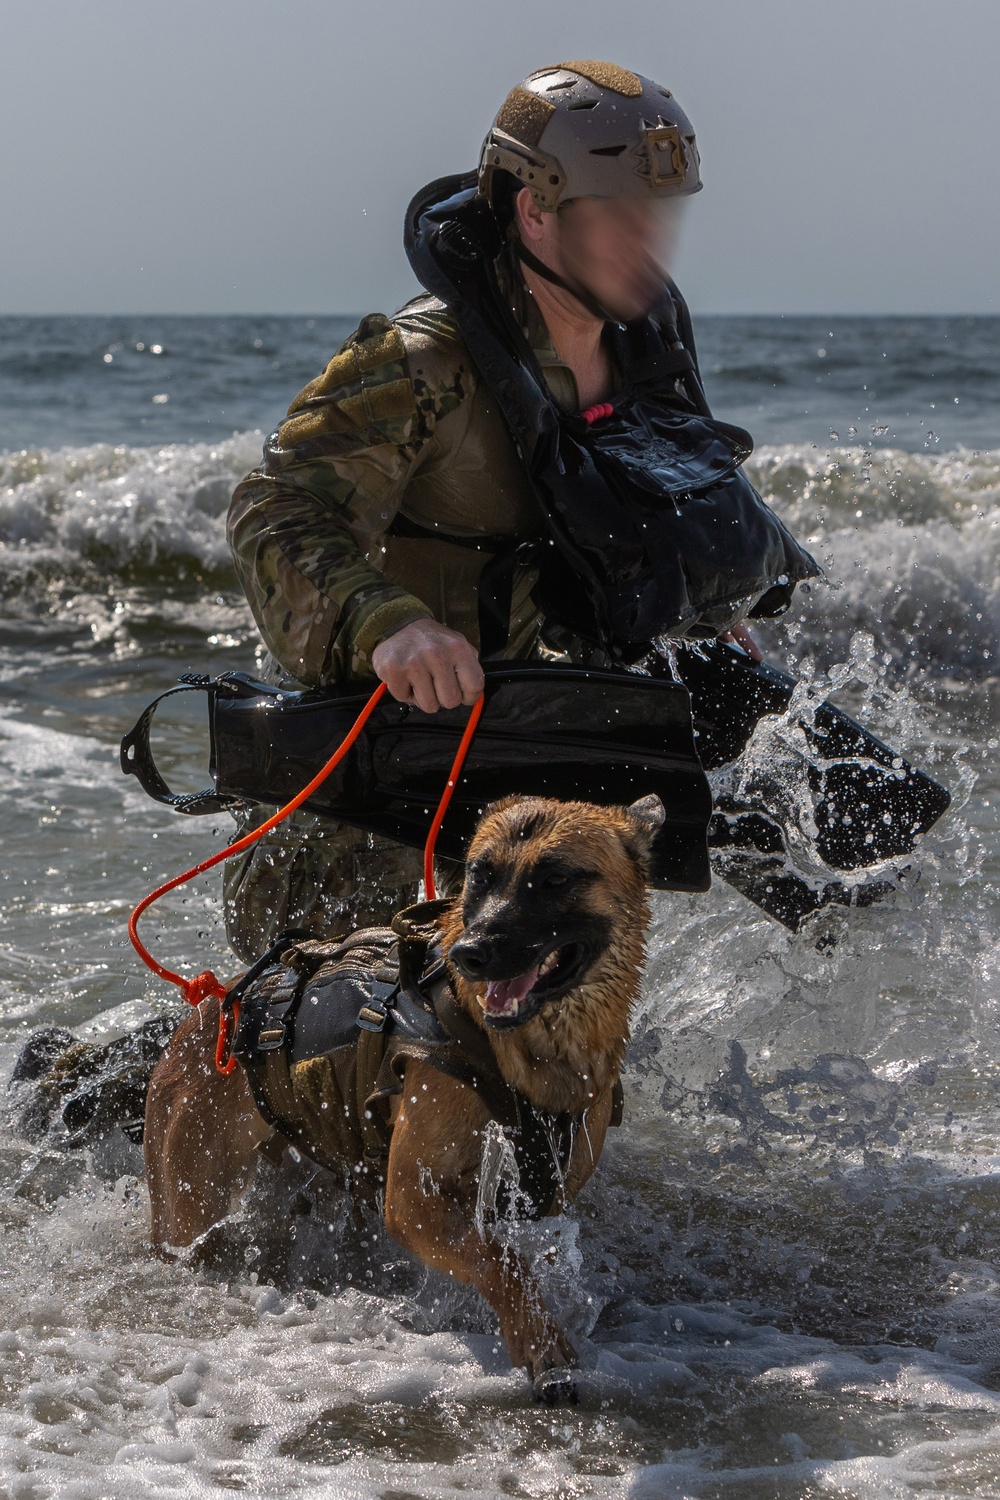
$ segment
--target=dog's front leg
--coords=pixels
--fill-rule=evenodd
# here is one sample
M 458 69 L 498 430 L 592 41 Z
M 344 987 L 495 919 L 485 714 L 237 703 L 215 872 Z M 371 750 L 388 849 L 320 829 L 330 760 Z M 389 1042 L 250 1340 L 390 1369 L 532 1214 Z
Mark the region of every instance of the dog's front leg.
M 411 1061 L 406 1070 L 403 1101 L 393 1131 L 386 1182 L 385 1221 L 391 1236 L 426 1263 L 476 1287 L 496 1312 L 512 1363 L 526 1369 L 538 1395 L 547 1400 L 574 1399 L 571 1379 L 560 1381 L 547 1372 L 567 1370 L 576 1363 L 573 1349 L 543 1304 L 539 1290 L 523 1258 L 484 1236 L 475 1223 L 483 1135 L 490 1116 L 472 1089 L 425 1064 Z

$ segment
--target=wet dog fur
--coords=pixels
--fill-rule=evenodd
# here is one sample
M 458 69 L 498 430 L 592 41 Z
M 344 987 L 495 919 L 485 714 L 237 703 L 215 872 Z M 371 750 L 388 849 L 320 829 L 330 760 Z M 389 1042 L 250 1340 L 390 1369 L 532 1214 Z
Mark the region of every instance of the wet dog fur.
M 442 943 L 458 1004 L 487 1035 L 503 1078 L 540 1110 L 586 1117 L 586 1128 L 576 1133 L 564 1195 L 570 1202 L 596 1168 L 607 1130 L 640 982 L 648 917 L 646 877 L 650 844 L 664 816 L 659 799 L 650 796 L 625 809 L 512 797 L 486 809 L 469 848 L 462 891 L 441 922 Z M 422 1261 L 478 1289 L 495 1311 L 513 1365 L 525 1367 L 538 1395 L 547 1400 L 572 1399 L 573 1348 L 543 1304 L 526 1262 L 477 1228 L 475 1215 L 488 1110 L 474 1089 L 419 1060 L 407 1063 L 403 1096 L 395 1101 L 383 1212 L 388 1233 Z M 154 1071 L 147 1103 L 144 1146 L 150 1194 L 152 1242 L 161 1251 L 192 1244 L 229 1213 L 250 1182 L 257 1148 L 269 1134 L 241 1068 L 225 1078 L 213 1067 L 218 1003 L 208 1000 L 182 1024 Z

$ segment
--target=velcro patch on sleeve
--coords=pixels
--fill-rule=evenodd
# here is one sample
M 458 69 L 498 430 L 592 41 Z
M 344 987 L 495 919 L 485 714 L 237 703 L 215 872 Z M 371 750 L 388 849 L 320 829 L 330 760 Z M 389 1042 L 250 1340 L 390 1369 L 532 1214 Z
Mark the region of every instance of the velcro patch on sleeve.
M 297 395 L 277 436 L 281 449 L 300 449 L 307 444 L 313 457 L 320 454 L 326 441 L 332 444 L 331 451 L 342 453 L 348 448 L 388 442 L 401 445 L 411 441 L 418 431 L 418 411 L 413 388 L 406 369 L 404 343 L 398 329 L 382 315 L 368 316 L 332 359 L 323 372 Z

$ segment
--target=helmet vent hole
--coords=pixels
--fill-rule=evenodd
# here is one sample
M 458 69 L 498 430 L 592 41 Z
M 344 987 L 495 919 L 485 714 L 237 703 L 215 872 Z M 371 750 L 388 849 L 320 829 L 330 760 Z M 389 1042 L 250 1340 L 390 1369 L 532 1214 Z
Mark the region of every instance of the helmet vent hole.
M 622 144 L 599 148 L 592 148 L 589 154 L 607 157 L 616 157 L 622 154 L 627 148 L 626 144 Z
M 588 110 L 596 108 L 600 101 L 596 99 L 591 100 L 582 100 L 571 103 L 567 108 L 572 111 L 581 110 Z

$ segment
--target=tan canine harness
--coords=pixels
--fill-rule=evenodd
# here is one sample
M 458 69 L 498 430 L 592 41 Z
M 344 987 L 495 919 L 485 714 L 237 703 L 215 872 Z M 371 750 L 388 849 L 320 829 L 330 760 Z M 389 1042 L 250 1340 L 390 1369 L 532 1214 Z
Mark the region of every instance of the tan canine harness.
M 487 1036 L 458 1006 L 438 947 L 438 920 L 449 902 L 424 902 L 395 916 L 391 927 L 362 930 L 339 942 L 308 940 L 290 942 L 273 962 L 255 967 L 242 989 L 239 1023 L 232 1050 L 245 1070 L 259 1111 L 281 1137 L 324 1168 L 373 1186 L 383 1182 L 390 1140 L 389 1101 L 402 1090 L 407 1060 L 417 1058 L 475 1089 L 512 1147 L 518 1171 L 518 1206 L 521 1217 L 539 1218 L 559 1208 L 575 1134 L 586 1116 L 542 1113 L 501 1078 Z M 616 1085 L 612 1125 L 621 1122 L 621 1087 Z M 505 1212 L 510 1196 L 500 1191 L 497 1208 Z

